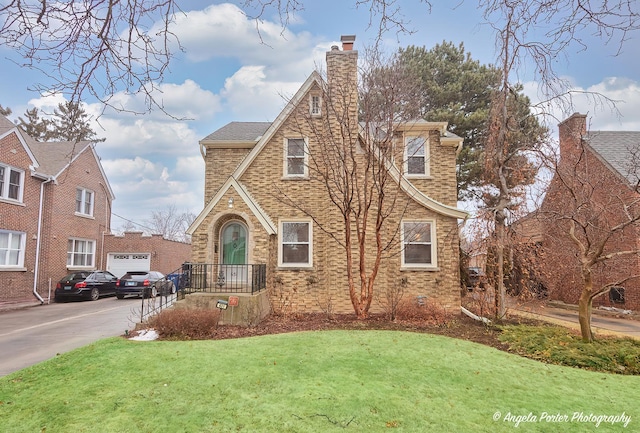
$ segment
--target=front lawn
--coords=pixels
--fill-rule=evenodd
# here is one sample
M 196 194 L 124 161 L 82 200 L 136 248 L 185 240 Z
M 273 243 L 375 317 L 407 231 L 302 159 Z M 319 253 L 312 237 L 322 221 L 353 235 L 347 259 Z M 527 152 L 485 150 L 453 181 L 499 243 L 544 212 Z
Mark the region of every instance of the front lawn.
M 397 331 L 337 330 L 258 336 L 249 338 L 207 341 L 168 341 L 136 342 L 117 338 L 107 339 L 0 379 L 0 430 L 10 432 L 313 432 L 351 431 L 356 432 L 515 432 L 603 432 L 640 430 L 640 377 L 606 374 L 541 363 L 471 342 L 428 334 Z

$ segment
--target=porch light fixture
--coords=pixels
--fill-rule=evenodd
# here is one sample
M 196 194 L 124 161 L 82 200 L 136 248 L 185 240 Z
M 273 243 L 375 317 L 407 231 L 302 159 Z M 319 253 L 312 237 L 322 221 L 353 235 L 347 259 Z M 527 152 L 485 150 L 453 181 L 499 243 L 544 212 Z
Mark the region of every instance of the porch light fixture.
M 231 198 L 229 198 L 228 203 L 228 208 L 233 208 L 234 204 L 234 200 L 231 196 Z

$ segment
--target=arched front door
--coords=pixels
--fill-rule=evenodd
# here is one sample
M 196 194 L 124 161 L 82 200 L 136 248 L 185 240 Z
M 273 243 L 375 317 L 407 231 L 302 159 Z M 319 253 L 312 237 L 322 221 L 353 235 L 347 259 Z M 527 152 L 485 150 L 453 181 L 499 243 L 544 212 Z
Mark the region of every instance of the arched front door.
M 227 287 L 234 288 L 239 288 L 240 285 L 246 284 L 247 280 L 247 229 L 241 222 L 234 221 L 225 225 L 222 230 L 221 239 L 222 250 L 221 253 L 221 271 L 218 283 Z

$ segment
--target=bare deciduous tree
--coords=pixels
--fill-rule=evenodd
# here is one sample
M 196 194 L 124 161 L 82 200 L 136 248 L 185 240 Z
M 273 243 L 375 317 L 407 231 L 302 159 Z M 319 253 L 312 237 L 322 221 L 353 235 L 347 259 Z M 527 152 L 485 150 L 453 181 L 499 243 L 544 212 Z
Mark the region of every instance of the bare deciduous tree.
M 50 2 L 34 0 L 10 0 L 0 5 L 0 44 L 14 50 L 24 60 L 19 66 L 39 70 L 47 79 L 34 84 L 33 90 L 42 93 L 61 92 L 73 103 L 77 103 L 91 95 L 103 103 L 121 110 L 127 109 L 111 99 L 119 91 L 130 93 L 144 92 L 149 107 L 162 107 L 162 103 L 153 96 L 154 89 L 162 80 L 171 58 L 170 47 L 178 41 L 169 29 L 175 14 L 181 12 L 175 0 L 82 1 Z
M 152 212 L 151 218 L 145 221 L 145 225 L 150 230 L 152 234 L 162 234 L 165 239 L 183 242 L 190 242 L 190 237 L 186 234 L 186 230 L 195 219 L 195 215 L 190 212 L 186 212 L 180 213 L 177 209 L 175 205 L 171 205 L 164 209 Z
M 637 231 L 640 217 L 640 142 L 627 149 L 627 172 L 623 178 L 612 172 L 588 147 L 583 139 L 587 131 L 575 123 L 566 126 L 574 137 L 567 145 L 561 145 L 561 157 L 550 160 L 554 175 L 539 215 L 545 223 L 546 248 L 549 259 L 546 266 L 548 274 L 554 284 L 567 290 L 574 284 L 581 287 L 579 301 L 579 320 L 583 341 L 592 342 L 594 337 L 591 327 L 591 314 L 594 299 L 608 293 L 610 289 L 640 277 L 628 269 L 637 269 L 637 259 L 639 252 Z M 567 252 L 568 245 L 574 247 Z

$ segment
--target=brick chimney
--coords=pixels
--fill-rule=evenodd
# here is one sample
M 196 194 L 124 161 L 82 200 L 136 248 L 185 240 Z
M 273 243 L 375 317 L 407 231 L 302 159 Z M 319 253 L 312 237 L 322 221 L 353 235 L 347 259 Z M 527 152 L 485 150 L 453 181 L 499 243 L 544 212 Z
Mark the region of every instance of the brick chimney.
M 569 161 L 573 161 L 582 147 L 582 140 L 586 133 L 586 114 L 575 113 L 563 121 L 558 125 L 559 129 L 560 156 L 561 160 Z
M 358 52 L 352 48 L 356 39 L 355 35 L 344 35 L 341 37 L 342 47 L 342 51 L 335 45 L 326 53 L 327 75 L 328 86 L 327 93 L 328 98 L 333 110 L 339 118 L 349 119 L 349 128 L 356 128 L 358 107 L 357 71 Z M 348 110 L 348 116 L 345 115 Z

